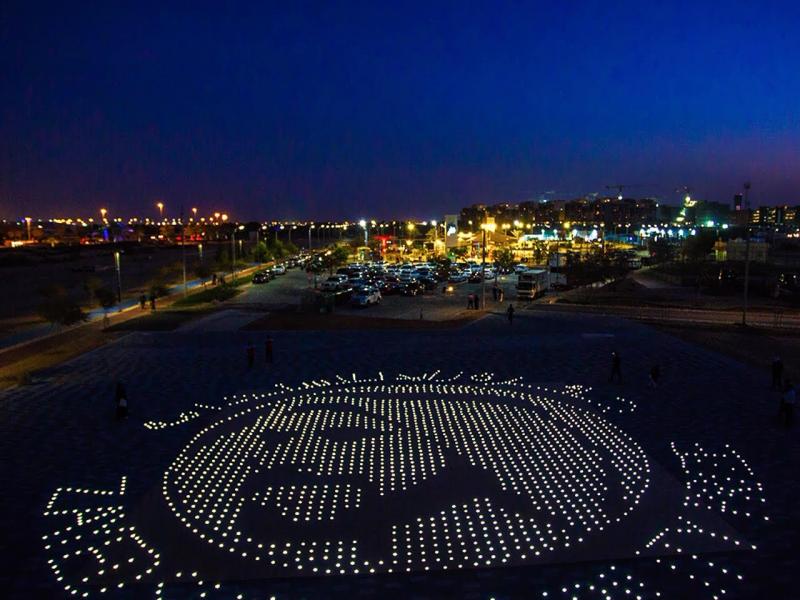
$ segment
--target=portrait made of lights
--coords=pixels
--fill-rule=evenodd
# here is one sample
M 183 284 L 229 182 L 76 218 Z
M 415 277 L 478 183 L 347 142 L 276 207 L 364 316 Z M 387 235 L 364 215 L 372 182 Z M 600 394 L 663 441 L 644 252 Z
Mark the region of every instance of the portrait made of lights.
M 665 557 L 744 548 L 741 536 L 715 513 L 736 510 L 736 502 L 762 502 L 761 489 L 743 459 L 730 449 L 712 456 L 715 466 L 742 473 L 728 490 L 721 479 L 691 480 L 690 456 L 673 447 L 688 478 L 684 488 L 649 459 L 641 446 L 607 418 L 613 414 L 634 412 L 635 404 L 618 397 L 608 402 L 595 400 L 583 386 L 534 386 L 517 379 L 499 380 L 488 374 L 443 378 L 437 373 L 418 375 L 309 381 L 294 387 L 279 384 L 269 391 L 225 398 L 220 406 L 197 405 L 171 422 L 145 422 L 145 428 L 156 431 L 195 426 L 196 431 L 165 469 L 158 489 L 132 509 L 124 504 L 126 478 L 118 489 L 58 488 L 45 509 L 46 517 L 61 519 L 63 526 L 44 536 L 50 567 L 67 592 L 84 596 L 151 581 L 159 595 L 167 581 L 193 581 L 199 590 L 220 589 L 219 581 L 276 577 L 401 573 L 628 558 L 654 558 L 659 565 Z

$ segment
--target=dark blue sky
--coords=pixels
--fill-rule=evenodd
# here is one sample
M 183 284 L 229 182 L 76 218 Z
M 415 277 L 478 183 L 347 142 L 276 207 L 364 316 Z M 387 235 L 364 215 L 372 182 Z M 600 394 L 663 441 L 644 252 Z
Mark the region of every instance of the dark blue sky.
M 474 202 L 520 201 L 552 189 L 562 198 L 597 191 L 612 183 L 645 184 L 630 194 L 654 194 L 673 202 L 677 186 L 690 185 L 696 196 L 728 202 L 746 178 L 752 179 L 754 203 L 800 203 L 800 2 L 554 2 L 352 3 L 189 3 L 182 9 L 138 2 L 126 7 L 117 2 L 48 4 L 5 0 L 0 6 L 0 209 L 4 216 L 94 213 L 102 204 L 118 215 L 154 213 L 153 203 L 160 198 L 174 214 L 181 203 L 208 211 L 218 207 L 237 217 L 436 217 Z

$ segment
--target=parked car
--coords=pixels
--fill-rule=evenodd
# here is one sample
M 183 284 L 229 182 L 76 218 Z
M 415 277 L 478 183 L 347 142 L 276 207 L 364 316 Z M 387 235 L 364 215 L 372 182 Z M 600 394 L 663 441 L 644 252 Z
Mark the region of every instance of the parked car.
M 276 275 L 282 275 L 286 274 L 286 266 L 282 264 L 275 264 L 271 269 L 272 272 Z
M 459 271 L 454 271 L 450 273 L 448 280 L 451 283 L 461 283 L 467 281 L 468 276 L 463 273 Z
M 519 274 L 528 270 L 530 268 L 526 265 L 521 263 L 517 264 L 514 268 L 514 272 L 515 274 Z
M 412 280 L 402 284 L 401 290 L 401 294 L 405 296 L 415 296 L 423 294 L 425 290 L 425 286 L 417 280 Z
M 347 276 L 343 275 L 331 275 L 320 285 L 320 289 L 324 291 L 336 291 L 340 289 L 342 284 L 344 284 L 347 280 Z
M 383 296 L 395 294 L 399 293 L 402 286 L 399 282 L 397 277 L 387 273 L 384 277 L 375 280 L 374 285 L 379 288 Z
M 252 281 L 253 284 L 262 284 L 267 282 L 274 278 L 274 275 L 268 270 L 257 271 L 253 276 Z
M 364 307 L 374 304 L 380 303 L 382 299 L 380 290 L 373 286 L 365 286 L 363 287 L 355 288 L 351 297 L 351 304 L 355 306 Z
M 475 271 L 470 274 L 468 278 L 468 282 L 471 283 L 479 283 L 483 281 L 483 277 L 481 272 L 479 271 Z
M 424 287 L 425 290 L 432 290 L 436 289 L 438 282 L 436 278 L 431 275 L 420 277 L 419 281 Z

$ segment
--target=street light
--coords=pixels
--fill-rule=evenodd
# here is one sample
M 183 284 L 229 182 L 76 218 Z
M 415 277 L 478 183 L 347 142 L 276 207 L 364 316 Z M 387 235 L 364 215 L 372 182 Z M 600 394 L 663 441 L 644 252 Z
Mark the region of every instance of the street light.
M 485 308 L 485 272 L 486 250 L 486 231 L 496 232 L 496 223 L 481 223 L 482 234 L 482 263 L 481 267 L 482 281 L 482 307 Z
M 103 208 L 101 208 L 100 211 L 101 217 L 103 222 L 107 221 L 106 220 L 107 209 Z
M 121 299 L 121 274 L 120 255 L 120 251 L 114 251 L 113 256 L 114 254 L 115 267 L 117 278 L 117 293 L 119 309 L 120 311 L 122 310 Z
M 745 239 L 746 243 L 745 252 L 745 262 L 744 285 L 743 304 L 742 323 L 743 327 L 747 325 L 748 297 L 749 283 L 750 249 L 750 230 L 749 226 L 750 214 L 749 192 L 751 187 L 750 181 L 744 184 L 744 198 L 746 223 L 745 228 Z
M 193 214 L 193 219 L 196 220 L 198 209 L 195 207 L 194 207 L 191 209 Z
M 162 202 L 158 202 L 156 205 L 159 211 L 160 220 L 163 220 L 163 213 L 164 205 Z
M 368 225 L 366 220 L 362 219 L 359 221 L 359 225 L 364 229 L 364 245 L 367 246 L 368 244 Z

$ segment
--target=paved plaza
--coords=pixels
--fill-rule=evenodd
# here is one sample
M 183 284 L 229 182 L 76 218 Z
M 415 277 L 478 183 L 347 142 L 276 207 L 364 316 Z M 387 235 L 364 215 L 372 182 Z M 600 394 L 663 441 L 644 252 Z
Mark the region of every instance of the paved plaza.
M 777 398 L 770 392 L 768 374 L 636 323 L 605 317 L 520 311 L 512 326 L 496 313 L 461 328 L 436 331 L 273 331 L 274 363 L 266 364 L 262 350 L 269 331 L 241 331 L 248 314 L 233 311 L 172 332 L 137 332 L 48 372 L 42 383 L 8 390 L 0 398 L 0 443 L 3 449 L 0 584 L 7 597 L 212 598 L 344 598 L 796 598 L 800 433 L 777 425 Z M 124 422 L 114 420 L 113 386 L 119 379 L 128 389 L 132 415 Z M 621 352 L 623 383 L 608 383 L 611 350 Z M 658 362 L 664 375 L 658 388 L 649 387 L 648 370 Z M 245 348 L 251 341 L 258 350 L 253 369 L 246 365 Z

